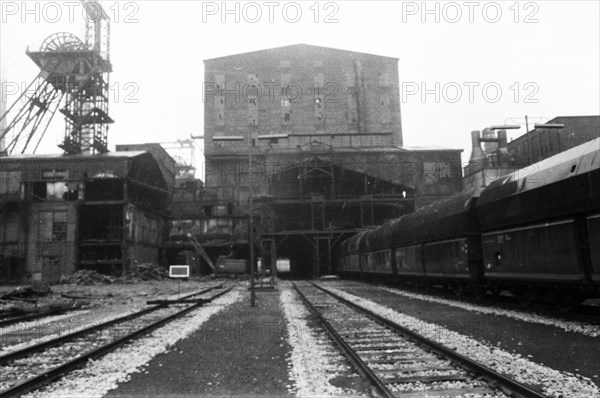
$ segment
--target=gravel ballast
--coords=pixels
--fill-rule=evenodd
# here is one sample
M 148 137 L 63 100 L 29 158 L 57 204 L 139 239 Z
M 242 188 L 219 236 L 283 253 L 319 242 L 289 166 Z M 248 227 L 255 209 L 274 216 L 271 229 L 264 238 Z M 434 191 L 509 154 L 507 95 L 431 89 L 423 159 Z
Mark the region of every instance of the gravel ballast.
M 30 398 L 41 398 L 52 397 L 56 398 L 73 397 L 101 397 L 122 383 L 130 379 L 132 374 L 143 371 L 144 366 L 156 356 L 169 350 L 175 343 L 191 334 L 198 329 L 212 316 L 240 300 L 241 295 L 238 289 L 218 299 L 213 302 L 190 313 L 184 317 L 176 320 L 156 330 L 149 335 L 127 345 L 94 361 L 90 361 L 85 367 L 72 372 L 58 381 L 40 390 L 26 396 Z
M 242 299 L 211 318 L 193 333 L 173 346 L 168 353 L 157 356 L 149 363 L 144 372 L 133 375 L 130 380 L 109 393 L 108 397 L 188 397 L 277 396 L 293 396 L 288 391 L 294 384 L 289 378 L 286 360 L 291 349 L 287 341 L 285 320 L 279 305 L 279 291 L 257 292 L 257 307 L 250 307 L 249 293 L 247 289 L 241 289 Z
M 384 287 L 378 287 L 382 290 L 397 295 L 429 302 L 447 305 L 454 307 L 485 314 L 498 315 L 526 322 L 552 326 L 559 328 L 566 331 L 577 333 L 592 337 L 600 337 L 600 326 L 576 321 L 566 321 L 542 315 L 504 309 L 487 306 L 471 304 L 458 301 L 415 293 Z
M 63 285 L 53 286 L 54 295 L 58 295 L 62 290 L 77 295 L 84 295 L 92 298 L 84 310 L 71 311 L 61 315 L 46 317 L 27 322 L 11 325 L 0 329 L 0 355 L 30 346 L 83 329 L 92 325 L 104 322 L 144 309 L 148 299 L 173 299 L 179 296 L 179 286 L 177 282 L 168 280 L 159 285 L 156 281 L 150 281 L 139 285 L 125 284 L 119 284 L 96 286 L 83 286 Z M 195 292 L 216 284 L 215 282 L 208 282 L 189 281 L 183 285 L 181 295 Z
M 307 320 L 310 316 L 309 310 L 305 307 L 297 293 L 289 286 L 281 292 L 281 306 L 285 314 L 289 342 L 293 348 L 289 359 L 290 373 L 294 383 L 294 387 L 291 391 L 300 397 L 321 397 L 358 395 L 358 392 L 352 389 L 335 386 L 332 382 L 337 379 L 352 371 L 345 362 L 344 358 L 333 345 L 323 330 L 316 330 L 309 325 Z
M 323 286 L 327 289 L 390 320 L 475 360 L 522 383 L 540 387 L 547 396 L 559 398 L 583 398 L 600 397 L 600 389 L 591 380 L 565 372 L 561 372 L 530 360 L 519 355 L 510 353 L 500 348 L 484 344 L 476 340 L 445 328 L 439 325 L 423 321 L 414 317 L 405 315 L 377 303 L 329 286 Z
M 346 281 L 328 284 L 382 305 L 399 312 L 472 338 L 486 345 L 491 345 L 512 353 L 518 354 L 531 360 L 557 370 L 587 377 L 600 387 L 600 349 L 599 338 L 565 330 L 554 325 L 546 325 L 535 322 L 528 322 L 526 318 L 521 320 L 494 313 L 489 314 L 430 301 L 425 301 L 388 292 L 371 285 L 352 281 Z

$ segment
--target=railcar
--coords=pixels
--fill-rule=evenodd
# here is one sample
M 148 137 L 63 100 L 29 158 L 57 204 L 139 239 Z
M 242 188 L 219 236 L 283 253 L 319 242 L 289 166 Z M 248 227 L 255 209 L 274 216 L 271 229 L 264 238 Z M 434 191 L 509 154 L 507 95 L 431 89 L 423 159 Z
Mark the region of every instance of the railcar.
M 600 296 L 600 139 L 597 139 L 495 180 L 486 188 L 467 191 L 425 207 L 387 223 L 377 229 L 360 233 L 342 243 L 342 260 L 341 273 L 345 275 L 378 275 L 419 284 L 441 284 L 450 286 L 457 292 L 471 291 L 476 292 L 509 290 L 525 303 L 533 301 L 550 301 L 562 306 L 569 306 L 586 298 Z
M 374 230 L 367 231 L 360 241 L 359 247 L 361 255 L 360 260 L 363 274 L 370 275 L 392 275 L 394 271 L 392 267 L 392 252 L 390 244 L 392 233 L 392 223 L 389 222 L 384 224 L 380 227 Z
M 493 181 L 481 194 L 477 207 L 477 213 L 481 224 L 484 276 L 487 284 L 496 290 L 509 289 L 524 303 L 534 301 L 549 301 L 568 306 L 587 297 L 597 296 L 600 292 L 600 139 L 596 139 Z
M 363 231 L 343 241 L 341 247 L 343 255 L 341 258 L 341 265 L 342 273 L 347 276 L 354 277 L 361 275 L 360 256 L 361 256 L 360 247 L 360 242 L 369 231 Z
M 405 259 L 410 257 L 415 250 L 420 251 L 420 261 L 424 275 L 427 284 L 442 284 L 450 287 L 459 293 L 467 290 L 476 291 L 481 280 L 482 274 L 479 227 L 474 209 L 480 191 L 474 189 L 457 195 L 424 208 L 419 214 L 406 216 L 396 227 L 396 232 L 392 240 L 394 244 L 400 270 L 411 264 Z

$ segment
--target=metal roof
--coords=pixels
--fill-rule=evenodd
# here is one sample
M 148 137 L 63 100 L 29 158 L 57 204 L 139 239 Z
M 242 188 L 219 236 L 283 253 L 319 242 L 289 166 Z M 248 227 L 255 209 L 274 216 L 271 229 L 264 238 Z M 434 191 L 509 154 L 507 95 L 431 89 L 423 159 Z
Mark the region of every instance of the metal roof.
M 80 154 L 76 155 L 54 154 L 19 154 L 2 157 L 0 157 L 0 161 L 7 160 L 7 161 L 22 160 L 83 160 L 88 161 L 91 159 L 106 159 L 131 158 L 143 155 L 147 151 L 122 151 L 118 152 L 111 152 L 100 154 Z
M 486 230 L 550 219 L 571 216 L 578 213 L 600 209 L 600 138 L 598 138 L 524 168 L 494 181 L 484 189 L 477 205 L 477 210 L 482 227 Z
M 566 179 L 600 168 L 600 137 L 543 160 L 499 178 L 488 185 L 481 195 L 480 204 L 504 198 L 508 196 L 519 194 L 525 191 L 532 190 Z
M 241 53 L 228 55 L 224 56 L 205 59 L 204 63 L 228 58 L 240 56 L 244 56 L 264 52 L 273 52 L 280 51 L 288 49 L 296 49 L 300 48 L 315 49 L 327 50 L 341 52 L 358 54 L 375 57 L 386 58 L 390 59 L 399 60 L 399 58 L 355 51 L 350 50 L 346 50 L 328 47 L 307 44 L 301 43 L 271 48 Z

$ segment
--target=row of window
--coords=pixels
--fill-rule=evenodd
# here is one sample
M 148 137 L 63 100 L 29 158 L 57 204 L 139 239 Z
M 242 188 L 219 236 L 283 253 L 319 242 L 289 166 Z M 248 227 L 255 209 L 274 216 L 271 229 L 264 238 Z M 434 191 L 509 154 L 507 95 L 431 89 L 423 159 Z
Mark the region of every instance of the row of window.
M 340 89 L 339 85 L 331 82 L 326 83 L 323 72 L 317 70 L 313 75 L 313 84 L 311 88 L 314 92 L 314 116 L 316 122 L 324 122 L 324 108 L 325 102 L 339 102 Z M 281 92 L 281 122 L 288 125 L 292 119 L 292 104 L 298 96 L 302 97 L 302 93 L 297 93 L 303 88 L 292 87 L 292 76 L 288 73 L 281 73 L 281 86 L 290 88 Z M 247 101 L 248 121 L 248 126 L 258 126 L 259 122 L 257 98 L 262 95 L 257 88 L 261 85 L 256 74 L 247 74 L 248 91 L 254 91 L 250 93 L 245 93 L 243 100 Z M 346 98 L 348 110 L 347 115 L 348 123 L 352 125 L 358 123 L 358 97 L 359 93 L 356 89 L 354 73 L 349 73 L 346 82 Z M 380 113 L 379 118 L 382 123 L 389 123 L 391 119 L 391 113 L 390 98 L 388 92 L 382 92 L 378 101 Z M 223 95 L 215 95 L 214 99 L 215 103 L 216 125 L 225 125 L 225 99 Z M 221 90 L 226 84 L 224 74 L 215 74 L 215 82 L 217 90 Z M 390 77 L 388 73 L 381 73 L 380 78 L 380 87 L 385 88 L 389 87 Z M 266 95 L 270 97 L 273 93 L 270 87 Z M 241 92 L 240 95 L 236 94 L 236 100 L 241 99 Z
M 545 132 L 543 131 L 536 135 L 526 136 L 520 140 L 522 141 L 515 145 L 512 151 L 517 157 L 521 161 L 525 160 L 528 164 L 548 157 L 558 152 L 559 150 L 559 132 Z

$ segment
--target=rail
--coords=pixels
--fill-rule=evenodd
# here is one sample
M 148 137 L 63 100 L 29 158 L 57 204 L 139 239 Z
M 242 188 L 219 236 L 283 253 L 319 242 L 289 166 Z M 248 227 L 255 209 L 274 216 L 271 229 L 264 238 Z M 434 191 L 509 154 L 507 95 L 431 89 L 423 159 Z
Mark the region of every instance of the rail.
M 505 391 L 510 391 L 514 395 L 525 398 L 547 398 L 547 396 L 501 374 L 475 361 L 405 328 L 398 325 L 389 320 L 342 297 L 316 284 L 311 282 L 310 285 L 329 296 L 351 308 L 380 325 L 413 342 L 439 357 L 448 359 L 457 366 L 472 373 L 483 377 L 490 386 L 499 386 Z M 295 288 L 309 308 L 319 319 L 346 356 L 372 384 L 382 396 L 389 397 L 396 396 L 386 384 L 360 356 L 344 339 L 325 318 L 317 308 L 311 303 L 298 286 L 294 283 Z M 387 384 L 392 383 L 387 380 Z
M 96 358 L 116 349 L 131 340 L 146 334 L 155 329 L 202 306 L 207 303 L 231 291 L 231 287 L 213 295 L 207 299 L 202 300 L 181 310 L 168 315 L 150 323 L 110 342 L 52 368 L 11 386 L 0 392 L 0 397 L 17 397 L 34 390 L 59 378 L 71 371 L 81 366 L 90 359 Z M 10 362 L 64 343 L 67 343 L 85 335 L 114 325 L 120 322 L 140 317 L 156 310 L 167 308 L 161 304 L 120 318 L 87 328 L 53 340 L 4 355 L 0 357 L 0 367 Z M 182 298 L 185 302 L 187 298 L 202 294 L 222 286 L 209 287 L 201 291 L 189 294 Z

